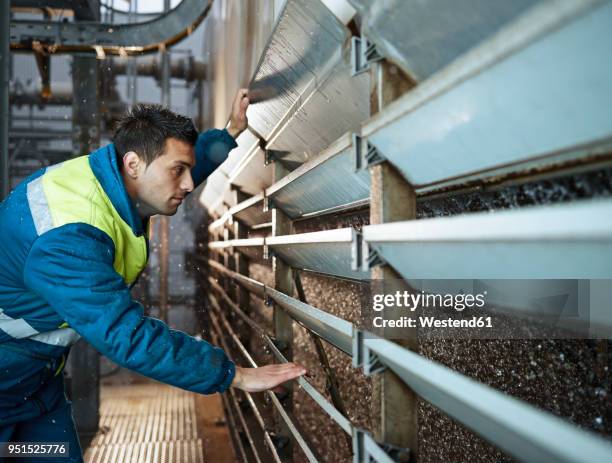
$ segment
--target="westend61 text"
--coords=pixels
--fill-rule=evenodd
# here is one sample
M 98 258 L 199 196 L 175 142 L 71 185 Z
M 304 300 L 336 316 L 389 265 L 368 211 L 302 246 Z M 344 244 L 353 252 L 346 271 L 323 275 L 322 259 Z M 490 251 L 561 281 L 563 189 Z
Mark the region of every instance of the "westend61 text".
M 417 320 L 420 327 L 427 328 L 492 328 L 492 317 L 474 317 L 459 320 L 450 318 L 446 319 L 438 319 L 434 317 L 419 316 L 418 318 L 402 317 L 398 319 L 393 319 L 387 320 L 382 317 L 376 317 L 372 320 L 375 328 L 417 328 Z

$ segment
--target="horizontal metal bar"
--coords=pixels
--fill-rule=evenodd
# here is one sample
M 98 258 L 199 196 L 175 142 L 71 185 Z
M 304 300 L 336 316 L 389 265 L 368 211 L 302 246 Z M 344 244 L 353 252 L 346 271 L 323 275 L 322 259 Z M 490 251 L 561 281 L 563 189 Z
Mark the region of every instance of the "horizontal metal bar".
M 292 419 L 284 408 L 275 394 L 271 391 L 266 391 L 266 393 L 274 405 L 293 436 L 305 455 L 309 462 L 317 463 L 319 460 L 296 426 Z M 258 366 L 248 351 L 235 333 L 223 314 L 215 298 L 211 294 L 211 301 L 216 313 L 220 318 L 227 332 L 230 336 L 241 353 L 254 368 Z M 220 326 L 216 323 L 216 328 L 225 349 L 228 350 L 221 334 Z M 211 313 L 211 318 L 214 317 L 216 322 L 216 316 Z
M 263 223 L 251 226 L 251 230 L 258 230 L 272 227 L 272 222 L 266 222 L 268 223 Z
M 352 343 L 353 325 L 347 321 L 295 299 L 265 285 L 226 268 L 217 262 L 210 260 L 210 265 L 224 275 L 233 279 L 248 290 L 256 289 L 256 293 L 261 297 L 268 297 L 272 299 L 291 315 L 294 319 L 325 340 L 352 357 Z
M 255 280 L 228 269 L 218 262 L 208 258 L 207 264 L 212 268 L 232 278 L 238 282 L 243 287 L 261 298 L 266 298 L 266 288 L 264 284 L 259 282 Z
M 468 378 L 446 367 L 426 359 L 387 340 L 366 336 L 363 342 L 379 360 L 390 368 L 419 395 L 486 439 L 520 460 L 535 462 L 547 461 L 564 462 L 575 462 L 612 461 L 612 445 L 603 439 L 585 431 L 547 412 L 542 411 L 524 402 Z
M 256 446 L 255 441 L 247 424 L 245 418 L 235 394 L 232 388 L 229 389 L 231 400 L 237 413 L 238 417 L 246 436 L 252 451 L 253 455 L 255 459 L 258 463 L 262 463 L 262 461 Z
M 266 244 L 272 251 L 276 255 L 292 267 L 335 277 L 360 280 L 369 278 L 369 272 L 355 266 L 356 248 L 354 244 L 356 237 L 355 229 L 349 228 L 329 230 L 325 231 L 266 238 Z
M 612 276 L 612 199 L 583 201 L 576 203 L 489 213 L 477 213 L 453 217 L 391 223 L 364 227 L 362 231 L 365 242 L 407 279 L 434 278 L 471 278 L 484 279 L 507 278 L 523 279 L 530 278 L 547 278 L 606 279 Z
M 279 458 L 278 452 L 267 429 L 261 413 L 257 407 L 250 393 L 246 391 L 243 391 L 244 395 L 252 410 L 254 415 L 260 426 L 264 435 L 264 440 L 270 451 L 275 462 L 277 463 L 281 463 L 280 456 Z
M 313 400 L 349 435 L 355 440 L 357 439 L 357 433 L 364 440 L 365 448 L 369 455 L 375 458 L 375 461 L 385 463 L 392 463 L 392 459 L 385 453 L 367 432 L 354 428 L 351 422 L 322 395 L 318 390 L 302 377 L 298 377 L 296 381 Z M 263 328 L 257 326 L 255 330 L 260 333 L 273 354 L 281 363 L 287 363 L 288 361 L 276 346 L 273 340 L 264 332 Z M 243 318 L 248 316 L 241 310 L 237 304 L 233 302 L 221 287 L 212 281 L 214 287 L 234 312 Z M 225 318 L 222 313 L 220 313 L 227 330 L 232 333 L 231 327 Z M 216 311 L 221 309 L 216 304 Z M 251 323 L 255 323 L 253 320 L 249 319 Z
M 231 299 L 219 284 L 211 277 L 208 278 L 209 283 L 219 294 L 223 299 L 242 320 L 250 326 L 250 328 L 261 335 L 269 336 L 264 329 L 264 328 L 259 325 L 251 318 L 233 301 Z
M 558 164 L 558 157 L 579 159 L 591 155 L 582 148 L 586 144 L 609 143 L 612 133 L 612 120 L 609 116 L 609 109 L 612 105 L 612 62 L 605 44 L 612 18 L 612 4 L 604 1 L 544 1 L 492 38 L 469 52 L 442 71 L 424 82 L 362 126 L 362 135 L 418 189 L 442 183 L 446 186 L 462 184 L 468 177 L 484 179 L 524 169 L 524 164 L 541 169 Z
M 316 244 L 325 243 L 349 243 L 353 240 L 355 232 L 353 228 L 342 228 L 315 232 L 269 237 L 266 238 L 266 245 L 274 247 L 284 245 Z
M 349 420 L 345 417 L 329 402 L 325 398 L 322 394 L 307 381 L 303 377 L 299 377 L 296 381 L 313 400 L 347 433 L 351 436 L 353 427 Z M 268 338 L 266 340 L 270 349 L 277 359 L 278 360 L 283 363 L 287 363 L 288 361 L 272 341 Z
M 219 249 L 233 247 L 251 247 L 264 246 L 265 242 L 265 238 L 255 238 L 237 239 L 221 241 L 212 241 L 208 243 L 209 248 L 214 249 Z
M 266 294 L 284 309 L 293 318 L 301 323 L 310 330 L 351 357 L 352 355 L 352 337 L 353 325 L 349 322 L 284 294 L 272 288 L 266 287 Z
M 225 412 L 229 422 L 230 431 L 233 435 L 235 441 L 241 456 L 243 462 L 248 462 L 245 450 L 239 434 L 237 425 L 230 406 L 229 400 L 225 394 L 221 394 L 221 398 L 224 406 Z M 236 457 L 238 457 L 236 449 L 234 447 L 234 453 Z
M 369 200 L 370 180 L 369 172 L 363 171 L 356 171 L 354 157 L 352 149 L 352 139 L 351 134 L 345 134 L 315 157 L 309 160 L 268 188 L 265 193 L 270 200 L 287 215 L 293 220 L 306 216 L 311 216 L 334 210 L 352 204 Z
M 212 4 L 212 0 L 184 0 L 172 10 L 152 20 L 133 24 L 105 24 L 81 21 L 75 22 L 28 20 L 11 20 L 10 40 L 12 49 L 32 49 L 34 42 L 40 42 L 45 48 L 45 53 L 69 53 L 78 51 L 95 53 L 101 58 L 107 54 L 124 56 L 156 51 L 161 48 L 169 47 L 192 33 L 205 17 Z

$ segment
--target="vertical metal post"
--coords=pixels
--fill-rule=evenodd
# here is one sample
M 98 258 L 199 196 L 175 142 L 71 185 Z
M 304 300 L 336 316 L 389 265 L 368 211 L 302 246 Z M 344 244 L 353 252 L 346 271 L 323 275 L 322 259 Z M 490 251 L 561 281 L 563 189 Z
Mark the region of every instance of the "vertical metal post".
M 87 55 L 74 55 L 72 66 L 73 96 L 72 114 L 73 134 L 73 156 L 80 156 L 85 155 L 98 148 L 100 143 L 99 88 L 98 62 L 95 56 Z M 99 364 L 100 354 L 88 343 L 81 341 L 82 345 L 71 349 L 69 368 L 71 376 L 70 381 L 70 395 L 73 402 L 73 413 L 79 433 L 84 445 L 97 432 L 99 421 Z M 78 20 L 85 18 L 74 18 Z
M 279 343 L 280 349 L 289 362 L 293 360 L 293 320 L 281 307 L 275 304 L 273 315 L 274 330 L 276 339 Z M 277 256 L 273 256 L 272 261 L 275 289 L 290 296 L 295 292 L 291 267 Z M 292 234 L 293 226 L 291 221 L 280 209 L 273 207 L 271 212 L 272 218 L 272 236 Z M 282 461 L 289 462 L 293 460 L 293 449 L 291 433 L 282 419 L 277 416 L 277 421 L 280 425 L 278 435 L 287 445 L 277 450 Z M 290 173 L 279 161 L 275 161 L 273 167 L 273 178 L 275 183 L 285 176 Z M 284 383 L 288 393 L 282 403 L 289 412 L 293 410 L 293 389 L 291 383 Z
M 95 56 L 75 55 L 73 59 L 72 69 L 73 91 L 73 112 L 72 116 L 73 130 L 73 153 L 74 157 L 85 155 L 99 147 L 100 141 L 100 118 L 98 104 L 98 62 Z
M 10 1 L 2 1 L 0 4 L 0 19 L 1 23 L 0 30 L 0 132 L 0 201 L 4 199 L 8 194 L 10 189 L 9 160 L 8 146 L 9 142 L 9 81 L 10 77 L 9 73 L 10 61 Z
M 160 307 L 160 318 L 166 322 L 168 321 L 168 289 L 169 245 L 168 237 L 169 231 L 169 220 L 167 216 L 160 216 L 159 222 L 160 242 L 159 250 L 160 254 L 160 292 L 159 290 L 160 299 L 159 303 Z M 164 48 L 161 52 L 162 68 L 161 93 L 161 103 L 163 107 L 171 108 L 170 82 L 170 70 L 168 52 Z M 164 13 L 170 10 L 170 0 L 164 0 Z
M 373 405 L 373 416 L 381 417 L 374 429 L 375 439 L 411 450 L 411 461 L 415 461 L 417 455 L 418 433 L 417 423 L 418 401 L 416 394 L 400 379 L 388 369 L 374 378 Z M 370 168 L 371 181 L 370 214 L 370 224 L 376 224 L 416 219 L 416 196 L 412 187 L 390 163 L 385 162 Z M 415 84 L 408 80 L 390 63 L 383 61 L 372 67 L 373 87 L 371 106 L 372 113 L 376 113 Z M 385 265 L 372 268 L 371 276 L 373 280 L 398 280 L 402 278 L 391 267 Z M 416 337 L 397 343 L 414 350 L 418 348 Z
M 241 309 L 249 314 L 250 294 L 246 289 L 239 285 L 235 285 L 235 301 Z M 236 252 L 234 256 L 235 262 L 235 272 L 248 276 L 249 274 L 249 258 L 240 252 Z M 235 239 L 244 239 L 248 238 L 248 228 L 241 223 L 235 220 L 233 224 L 233 234 Z M 239 190 L 234 190 L 236 205 L 248 198 L 248 195 Z M 248 330 L 243 333 L 245 344 L 249 344 L 248 340 L 250 339 Z
M 170 57 L 167 50 L 162 47 L 161 54 L 162 74 L 161 79 L 162 101 L 162 105 L 166 107 L 170 108 L 171 104 L 170 93 Z M 164 12 L 168 12 L 170 9 L 170 0 L 164 0 Z
M 99 409 L 100 401 L 99 374 L 100 354 L 90 345 L 86 341 L 82 340 L 71 349 L 69 360 L 70 379 L 68 396 L 72 402 L 73 414 L 82 446 L 86 447 L 97 432 L 99 424 Z

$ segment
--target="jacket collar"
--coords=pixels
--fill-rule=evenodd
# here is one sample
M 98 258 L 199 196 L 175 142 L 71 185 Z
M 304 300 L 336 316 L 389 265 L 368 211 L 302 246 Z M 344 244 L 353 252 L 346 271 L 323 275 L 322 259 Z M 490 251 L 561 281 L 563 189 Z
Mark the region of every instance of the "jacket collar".
M 89 163 L 95 176 L 108 196 L 112 204 L 122 219 L 129 225 L 136 236 L 141 236 L 144 232 L 143 222 L 140 217 L 135 206 L 128 195 L 121 173 L 118 168 L 116 152 L 113 144 L 109 144 L 93 152 L 89 156 Z

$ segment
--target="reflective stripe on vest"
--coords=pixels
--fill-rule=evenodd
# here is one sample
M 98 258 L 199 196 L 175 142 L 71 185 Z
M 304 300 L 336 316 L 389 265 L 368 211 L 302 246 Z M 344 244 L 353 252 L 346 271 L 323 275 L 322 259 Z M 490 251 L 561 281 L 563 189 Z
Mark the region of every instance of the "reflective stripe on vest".
M 113 266 L 128 285 L 134 282 L 146 264 L 147 254 L 145 237 L 134 235 L 130 227 L 120 216 L 90 168 L 88 156 L 83 156 L 62 163 L 46 170 L 44 174 L 28 184 L 27 191 L 28 202 L 37 232 L 40 235 L 52 229 L 71 223 L 84 223 L 94 226 L 108 235 L 114 243 L 115 251 Z
M 23 319 L 14 319 L 5 314 L 0 307 L 0 329 L 15 339 L 29 339 L 55 346 L 65 347 L 74 344 L 80 337 L 77 332 L 63 324 L 64 327 L 48 332 L 41 333 L 35 329 Z

